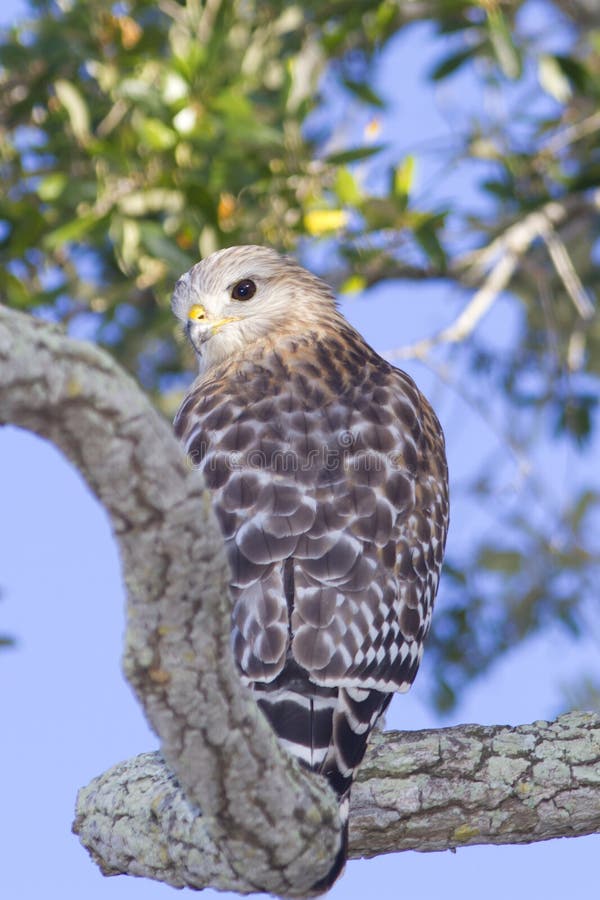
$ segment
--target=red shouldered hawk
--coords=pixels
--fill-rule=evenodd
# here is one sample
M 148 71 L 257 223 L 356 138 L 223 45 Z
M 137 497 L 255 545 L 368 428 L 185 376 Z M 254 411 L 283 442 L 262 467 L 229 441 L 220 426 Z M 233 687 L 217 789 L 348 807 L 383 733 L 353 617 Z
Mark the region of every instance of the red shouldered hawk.
M 311 769 L 325 776 L 339 796 L 345 839 L 337 861 L 327 877 L 315 885 L 315 891 L 328 889 L 345 866 L 349 794 L 354 771 L 363 757 L 370 731 L 395 692 L 409 689 L 420 663 L 439 579 L 448 522 L 447 470 L 443 433 L 434 412 L 409 376 L 379 357 L 336 309 L 331 288 L 291 260 L 263 247 L 241 246 L 215 252 L 178 279 L 172 305 L 198 356 L 200 373 L 178 412 L 174 426 L 193 463 L 200 467 L 213 496 L 231 567 L 232 644 L 236 665 L 285 749 Z

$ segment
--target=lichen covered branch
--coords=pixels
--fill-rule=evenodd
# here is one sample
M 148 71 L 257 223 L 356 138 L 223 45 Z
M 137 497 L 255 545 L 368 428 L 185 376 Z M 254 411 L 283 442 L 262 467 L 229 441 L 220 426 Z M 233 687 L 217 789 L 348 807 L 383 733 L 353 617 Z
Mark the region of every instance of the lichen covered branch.
M 189 467 L 172 431 L 136 385 L 106 353 L 91 345 L 74 341 L 49 324 L 0 307 L 0 422 L 15 424 L 49 439 L 72 460 L 109 514 L 120 551 L 128 598 L 125 671 L 161 741 L 164 758 L 182 786 L 192 818 L 201 804 L 207 829 L 232 870 L 258 890 L 303 896 L 315 880 L 327 872 L 338 849 L 340 837 L 336 800 L 319 779 L 304 772 L 279 749 L 272 733 L 234 669 L 229 647 L 230 613 L 227 566 L 221 536 L 200 476 Z
M 350 819 L 350 858 L 355 858 L 405 850 L 436 851 L 477 844 L 527 843 L 563 836 L 578 836 L 600 831 L 600 715 L 571 712 L 551 723 L 538 722 L 513 728 L 469 725 L 430 731 L 376 734 L 354 787 Z M 114 767 L 79 793 L 76 831 L 107 874 L 127 873 L 143 875 L 178 886 L 212 887 L 249 893 L 253 886 L 233 872 L 211 839 L 202 817 L 193 817 L 176 782 L 158 754 L 149 753 Z
M 468 725 L 418 732 L 381 734 L 363 764 L 353 799 L 351 821 L 351 855 L 369 856 L 406 849 L 434 851 L 469 845 L 527 843 L 559 837 L 579 836 L 600 831 L 600 715 L 573 711 L 550 723 L 540 721 L 516 727 Z

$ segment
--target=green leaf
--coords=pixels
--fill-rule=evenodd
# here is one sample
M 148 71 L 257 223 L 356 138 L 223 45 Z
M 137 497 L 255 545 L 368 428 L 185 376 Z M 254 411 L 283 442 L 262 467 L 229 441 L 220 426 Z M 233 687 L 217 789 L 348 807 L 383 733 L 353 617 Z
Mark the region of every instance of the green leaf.
M 465 63 L 474 58 L 479 47 L 470 47 L 465 50 L 461 50 L 444 57 L 441 61 L 436 64 L 429 74 L 430 81 L 441 81 L 461 68 Z
M 90 118 L 87 105 L 80 91 L 69 81 L 62 79 L 58 79 L 54 85 L 56 96 L 67 112 L 74 135 L 80 144 L 84 145 L 88 143 L 90 138 Z
M 153 212 L 178 212 L 182 210 L 184 203 L 184 197 L 181 191 L 159 188 L 151 188 L 144 191 L 133 191 L 123 194 L 117 203 L 119 207 L 127 216 L 145 216 Z
M 494 53 L 502 71 L 507 78 L 514 80 L 520 77 L 522 73 L 522 59 L 521 54 L 514 41 L 512 33 L 502 12 L 498 7 L 494 6 L 488 10 L 487 17 L 490 39 Z
M 400 208 L 396 198 L 389 198 L 373 196 L 365 199 L 361 207 L 361 212 L 370 230 L 388 229 L 398 227 L 400 218 L 402 214 L 402 209 Z
M 22 281 L 10 272 L 6 271 L 0 271 L 0 297 L 10 305 L 19 308 L 27 308 L 31 300 L 31 295 Z
M 63 192 L 68 183 L 67 177 L 61 173 L 52 173 L 40 179 L 37 188 L 38 195 L 43 202 L 51 202 L 57 200 Z
M 0 45 L 0 62 L 5 69 L 9 70 L 18 71 L 31 64 L 31 54 L 28 48 L 12 40 L 6 43 Z
M 559 405 L 555 429 L 557 434 L 568 433 L 581 446 L 585 445 L 590 439 L 592 434 L 592 415 L 600 403 L 600 399 L 596 394 L 582 393 L 582 394 L 570 396 Z
M 393 175 L 393 192 L 395 196 L 406 201 L 408 198 L 413 185 L 416 169 L 416 159 L 414 155 L 407 155 L 404 159 L 395 169 Z
M 314 209 L 306 212 L 304 218 L 304 226 L 309 235 L 318 236 L 328 233 L 338 231 L 346 226 L 348 219 L 348 214 L 345 210 L 333 209 Z
M 176 132 L 158 119 L 139 116 L 135 118 L 135 126 L 141 140 L 150 149 L 159 151 L 171 149 L 178 142 L 178 136 Z
M 231 88 L 221 92 L 218 96 L 214 98 L 211 105 L 214 110 L 222 113 L 229 118 L 237 120 L 255 121 L 255 112 L 252 104 L 248 98 L 244 95 L 240 89 Z
M 165 103 L 169 105 L 175 104 L 185 99 L 189 96 L 189 83 L 178 72 L 172 71 L 168 71 L 165 73 L 162 90 L 162 97 Z
M 363 276 L 356 274 L 352 275 L 343 282 L 340 288 L 340 293 L 345 294 L 357 293 L 364 290 L 366 286 L 366 280 Z
M 358 206 L 363 198 L 363 193 L 354 175 L 346 167 L 342 167 L 337 170 L 334 185 L 334 190 L 341 203 L 345 205 Z
M 150 107 L 156 107 L 156 87 L 144 78 L 123 78 L 118 85 L 118 92 L 121 97 L 128 99 L 138 104 L 147 102 Z
M 539 57 L 538 66 L 538 79 L 541 86 L 547 93 L 560 103 L 566 103 L 570 98 L 572 94 L 571 85 L 568 78 L 565 75 L 555 56 L 543 55 Z
M 488 180 L 484 180 L 481 184 L 482 189 L 503 200 L 513 199 L 515 196 L 515 187 L 513 183 L 505 180 L 497 180 L 492 179 Z
M 554 56 L 557 64 L 571 83 L 574 89 L 580 92 L 585 92 L 590 84 L 590 73 L 584 64 L 578 59 L 574 57 L 560 54 Z
M 43 240 L 44 246 L 49 250 L 53 251 L 62 247 L 66 244 L 79 241 L 99 223 L 99 216 L 95 213 L 89 213 L 80 216 L 67 222 L 63 225 L 47 233 Z
M 359 147 L 330 154 L 325 157 L 325 161 L 330 164 L 335 166 L 339 165 L 343 165 L 368 158 L 382 151 L 388 145 L 381 144 L 377 145 Z
M 193 133 L 196 128 L 198 120 L 198 115 L 197 110 L 194 106 L 190 105 L 179 110 L 173 117 L 173 124 L 178 133 L 182 135 L 188 135 Z
M 444 270 L 447 268 L 447 257 L 444 249 L 438 237 L 437 219 L 433 217 L 428 217 L 426 221 L 419 225 L 414 232 L 415 238 L 429 259 L 435 267 Z
M 343 81 L 344 86 L 361 101 L 366 104 L 380 109 L 384 109 L 386 104 L 380 96 L 365 82 L 360 82 L 345 78 Z

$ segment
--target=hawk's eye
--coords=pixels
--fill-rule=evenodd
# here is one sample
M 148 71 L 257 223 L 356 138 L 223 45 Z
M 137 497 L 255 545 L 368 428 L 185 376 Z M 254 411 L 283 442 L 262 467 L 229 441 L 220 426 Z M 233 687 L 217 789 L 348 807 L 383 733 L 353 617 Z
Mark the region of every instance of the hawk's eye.
M 234 299 L 243 301 L 251 299 L 254 295 L 256 291 L 256 284 L 251 279 L 245 279 L 237 283 L 236 283 L 231 292 L 231 297 Z

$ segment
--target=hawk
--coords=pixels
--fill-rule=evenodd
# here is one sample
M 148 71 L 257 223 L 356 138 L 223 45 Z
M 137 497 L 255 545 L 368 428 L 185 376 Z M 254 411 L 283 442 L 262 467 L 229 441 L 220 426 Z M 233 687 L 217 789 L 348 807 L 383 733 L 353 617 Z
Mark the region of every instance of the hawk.
M 449 510 L 444 436 L 437 417 L 410 377 L 381 358 L 341 315 L 329 286 L 290 259 L 260 246 L 238 246 L 213 253 L 180 278 L 173 293 L 173 311 L 183 325 L 199 360 L 199 374 L 178 411 L 174 427 L 193 464 L 199 467 L 212 494 L 231 569 L 232 649 L 243 682 L 250 687 L 282 746 L 306 766 L 326 777 L 339 797 L 345 840 L 329 876 L 315 885 L 315 892 L 329 888 L 345 865 L 349 795 L 354 771 L 363 758 L 370 731 L 396 691 L 407 691 L 415 678 L 429 626 L 444 552 Z

